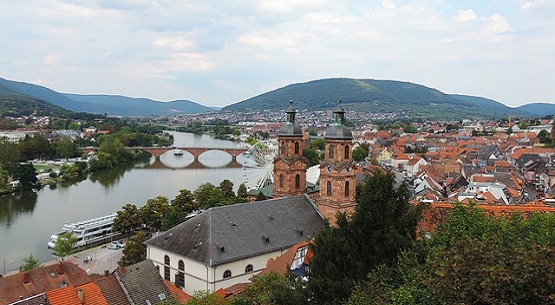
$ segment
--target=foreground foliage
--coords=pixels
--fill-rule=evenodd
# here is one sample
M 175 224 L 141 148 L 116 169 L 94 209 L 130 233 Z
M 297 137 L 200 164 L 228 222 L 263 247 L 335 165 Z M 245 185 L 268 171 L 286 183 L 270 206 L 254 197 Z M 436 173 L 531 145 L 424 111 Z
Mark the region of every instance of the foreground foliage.
M 457 205 L 450 214 L 450 220 L 438 227 L 432 239 L 419 241 L 416 246 L 402 254 L 398 265 L 390 267 L 383 266 L 369 274 L 367 281 L 356 288 L 347 304 L 351 305 L 366 304 L 555 304 L 555 215 L 534 213 L 527 217 L 517 214 L 507 217 L 497 217 L 487 216 L 479 207 Z
M 372 175 L 368 175 L 362 184 L 357 186 L 356 201 L 357 205 L 353 215 L 349 218 L 344 214 L 338 214 L 336 226 L 326 225 L 324 229 L 316 235 L 313 246 L 314 257 L 310 264 L 308 287 L 314 304 L 338 304 L 347 299 L 356 283 L 365 279 L 368 273 L 381 264 L 390 266 L 395 264 L 399 252 L 410 247 L 416 238 L 416 227 L 420 217 L 420 208 L 411 206 L 409 202 L 410 194 L 405 183 L 396 188 L 394 174 L 377 171 Z

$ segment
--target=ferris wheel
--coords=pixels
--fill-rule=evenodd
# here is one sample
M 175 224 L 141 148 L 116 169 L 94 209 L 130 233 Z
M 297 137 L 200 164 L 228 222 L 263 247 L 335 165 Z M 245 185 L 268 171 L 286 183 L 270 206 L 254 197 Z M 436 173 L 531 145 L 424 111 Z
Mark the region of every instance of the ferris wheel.
M 259 189 L 273 183 L 273 164 L 278 151 L 278 145 L 277 141 L 271 140 L 265 140 L 258 142 L 250 148 L 245 154 L 243 165 L 243 174 L 245 185 L 248 190 L 255 189 Z

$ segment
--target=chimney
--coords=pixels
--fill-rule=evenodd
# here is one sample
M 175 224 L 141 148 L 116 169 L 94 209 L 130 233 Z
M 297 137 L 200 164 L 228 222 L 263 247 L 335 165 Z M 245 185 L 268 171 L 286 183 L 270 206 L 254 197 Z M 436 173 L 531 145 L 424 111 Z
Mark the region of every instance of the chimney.
M 64 274 L 64 267 L 63 262 L 59 262 L 57 265 L 57 273 L 60 275 Z
M 29 272 L 24 272 L 23 275 L 23 283 L 26 284 L 30 282 L 30 277 Z
M 84 293 L 83 289 L 78 289 L 77 291 L 77 295 L 82 305 L 83 303 L 84 305 Z
M 109 277 L 109 270 L 104 270 L 104 277 Z

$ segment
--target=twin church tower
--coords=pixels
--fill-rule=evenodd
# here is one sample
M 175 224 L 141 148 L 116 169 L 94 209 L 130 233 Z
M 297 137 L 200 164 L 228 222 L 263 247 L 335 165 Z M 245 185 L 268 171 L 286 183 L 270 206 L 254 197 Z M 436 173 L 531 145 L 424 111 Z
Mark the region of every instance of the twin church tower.
M 345 125 L 345 113 L 340 101 L 334 112 L 334 121 L 328 128 L 324 136 L 325 146 L 324 159 L 320 162 L 319 191 L 317 196 L 313 197 L 320 213 L 329 220 L 334 220 L 337 212 L 354 212 L 355 199 L 356 175 L 352 160 L 352 130 Z M 287 122 L 283 124 L 277 134 L 278 145 L 278 154 L 274 162 L 274 179 L 273 198 L 301 195 L 306 192 L 306 177 L 307 163 L 306 159 L 302 154 L 302 150 L 307 144 L 301 127 L 295 123 L 296 112 L 291 103 L 286 111 L 287 115 Z

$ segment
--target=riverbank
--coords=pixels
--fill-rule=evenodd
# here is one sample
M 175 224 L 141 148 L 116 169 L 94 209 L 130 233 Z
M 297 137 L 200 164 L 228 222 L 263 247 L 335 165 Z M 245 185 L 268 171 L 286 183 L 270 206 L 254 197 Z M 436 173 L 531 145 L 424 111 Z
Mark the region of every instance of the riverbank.
M 118 263 L 123 256 L 122 249 L 114 250 L 108 248 L 109 243 L 96 247 L 73 253 L 64 259 L 66 261 L 70 261 L 85 271 L 88 275 L 97 274 L 103 275 L 107 270 L 110 274 L 118 267 Z M 54 259 L 46 262 L 41 262 L 41 266 L 44 266 L 56 264 L 59 260 Z M 16 274 L 19 271 L 6 272 L 5 276 Z

